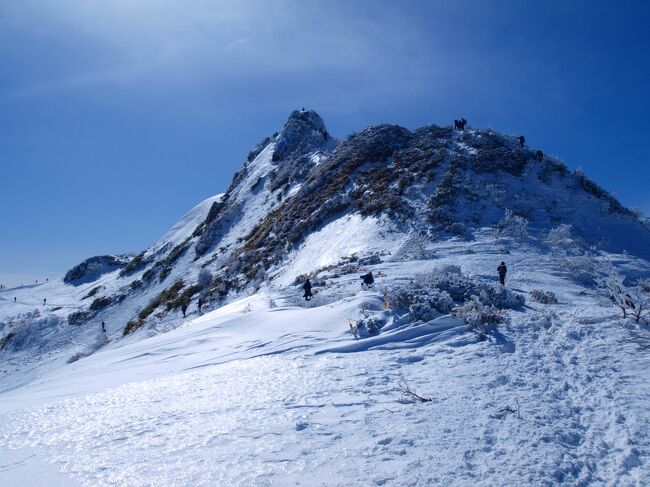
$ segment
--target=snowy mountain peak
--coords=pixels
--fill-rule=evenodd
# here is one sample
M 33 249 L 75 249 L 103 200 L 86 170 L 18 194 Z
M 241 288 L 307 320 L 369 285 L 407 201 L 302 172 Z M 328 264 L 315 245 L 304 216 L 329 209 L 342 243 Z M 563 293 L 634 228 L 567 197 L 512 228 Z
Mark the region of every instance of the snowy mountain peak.
M 324 150 L 331 145 L 331 137 L 326 129 L 324 121 L 315 111 L 302 109 L 293 111 L 285 124 L 283 129 L 277 138 L 275 148 L 273 155 L 273 162 L 280 161 L 294 157 L 299 153 L 304 155 L 311 152 L 315 152 Z
M 636 215 L 579 171 L 570 171 L 563 163 L 521 143 L 515 138 L 489 130 L 455 130 L 451 127 L 431 125 L 412 130 L 390 124 L 373 125 L 338 142 L 330 136 L 321 117 L 315 111 L 293 111 L 280 133 L 262 139 L 250 152 L 225 193 L 204 200 L 179 221 L 160 241 L 129 261 L 104 269 L 106 262 L 89 261 L 57 288 L 47 292 L 47 302 L 56 303 L 57 293 L 65 297 L 65 306 L 55 310 L 57 318 L 86 329 L 105 321 L 109 332 L 117 336 L 157 332 L 162 324 L 171 329 L 182 323 L 182 305 L 199 301 L 214 309 L 266 286 L 289 294 L 300 276 L 316 276 L 332 269 L 343 275 L 387 259 L 398 260 L 417 255 L 429 260 L 431 243 L 464 242 L 469 249 L 475 239 L 500 238 L 505 234 L 528 235 L 544 249 L 549 236 L 560 234 L 565 241 L 581 243 L 575 252 L 595 251 L 624 252 L 645 259 L 650 257 L 650 230 Z M 13 321 L 14 313 L 31 312 L 34 299 L 27 289 L 6 318 Z M 48 290 L 39 287 L 40 303 Z

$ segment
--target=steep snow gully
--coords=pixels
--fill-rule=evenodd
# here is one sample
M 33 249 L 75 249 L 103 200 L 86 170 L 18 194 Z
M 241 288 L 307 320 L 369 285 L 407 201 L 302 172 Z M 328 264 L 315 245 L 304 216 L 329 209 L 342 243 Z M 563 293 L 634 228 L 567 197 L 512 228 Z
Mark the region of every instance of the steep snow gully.
M 647 299 L 636 281 L 650 275 L 644 242 L 650 238 L 644 223 L 584 177 L 549 159 L 537 166 L 506 137 L 487 131 L 458 131 L 434 126 L 411 133 L 395 126 L 371 128 L 342 141 L 333 138 L 315 112 L 293 112 L 283 131 L 255 146 L 228 191 L 200 203 L 155 244 L 137 257 L 104 257 L 78 269 L 74 283 L 61 280 L 0 291 L 0 485 L 109 486 L 117 485 L 258 486 L 441 485 L 650 486 L 650 387 L 648 383 L 650 330 L 644 319 L 624 318 L 598 284 L 613 279 L 636 299 Z M 331 191 L 326 201 L 290 228 L 281 215 L 299 215 L 300 198 Z M 495 197 L 495 213 L 479 215 L 484 191 Z M 496 267 L 503 260 L 509 267 L 505 288 L 498 285 Z M 303 301 L 301 285 L 308 276 L 313 284 L 314 300 Z M 520 194 L 517 211 L 505 212 L 509 191 Z M 372 270 L 376 284 L 362 288 L 360 275 Z M 378 191 L 385 197 L 387 212 L 376 209 Z M 190 302 L 185 318 L 178 307 L 186 297 Z M 124 332 L 125 323 L 138 319 L 134 332 Z M 119 262 L 118 269 L 92 263 Z M 264 266 L 251 268 L 251 254 Z

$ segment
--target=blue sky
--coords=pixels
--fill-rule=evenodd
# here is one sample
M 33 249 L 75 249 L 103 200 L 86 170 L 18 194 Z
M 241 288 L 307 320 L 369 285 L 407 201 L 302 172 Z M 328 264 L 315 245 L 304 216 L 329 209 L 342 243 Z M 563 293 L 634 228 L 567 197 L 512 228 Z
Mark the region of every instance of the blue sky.
M 650 162 L 646 145 L 650 124 L 650 35 L 650 8 L 647 2 L 546 1 L 456 1 L 434 2 L 224 0 L 183 2 L 160 0 L 114 1 L 25 0 L 0 3 L 0 179 L 2 186 L 0 217 L 0 281 L 9 284 L 59 275 L 90 255 L 142 250 L 163 234 L 183 213 L 205 197 L 224 191 L 250 148 L 263 137 L 280 129 L 292 109 L 306 106 L 321 113 L 331 133 L 341 137 L 374 123 L 391 122 L 414 128 L 427 123 L 446 124 L 463 115 L 472 126 L 525 135 L 530 145 L 561 158 L 571 167 L 579 167 L 628 205 L 650 211 Z

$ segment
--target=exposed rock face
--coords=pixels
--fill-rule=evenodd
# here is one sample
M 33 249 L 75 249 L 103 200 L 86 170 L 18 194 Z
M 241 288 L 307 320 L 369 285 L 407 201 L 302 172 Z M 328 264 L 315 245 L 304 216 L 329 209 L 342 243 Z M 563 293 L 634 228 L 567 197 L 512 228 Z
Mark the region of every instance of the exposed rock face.
M 310 152 L 323 149 L 330 137 L 325 127 L 324 120 L 314 111 L 301 111 L 295 110 L 290 116 L 279 136 L 277 137 L 275 149 L 273 155 L 273 161 L 279 161 L 292 158 L 299 157 Z
M 428 126 L 412 131 L 393 125 L 382 125 L 368 128 L 346 139 L 316 167 L 307 174 L 299 192 L 269 213 L 246 238 L 238 253 L 244 264 L 242 268 L 247 275 L 255 275 L 261 268 L 278 263 L 310 234 L 331 220 L 352 212 L 390 218 L 405 229 L 409 228 L 431 236 L 471 232 L 477 228 L 495 225 L 508 209 L 525 218 L 537 229 L 548 229 L 561 223 L 571 224 L 582 239 L 612 250 L 633 249 L 637 255 L 647 255 L 650 248 L 650 232 L 635 216 L 608 193 L 579 172 L 573 172 L 560 162 L 548 157 L 537 158 L 535 151 L 520 147 L 517 140 L 490 130 L 472 130 L 458 132 L 446 127 Z
M 321 117 L 315 111 L 294 111 L 289 118 L 277 139 L 272 157 L 272 161 L 276 163 L 277 167 L 271 177 L 270 191 L 274 191 L 281 188 L 287 189 L 292 185 L 303 180 L 314 166 L 314 157 L 320 154 L 327 154 L 336 146 L 337 141 L 331 138 Z
M 125 267 L 131 259 L 126 256 L 105 255 L 91 257 L 69 270 L 64 277 L 64 282 L 77 285 L 94 281 L 102 275 Z
M 199 238 L 195 248 L 197 257 L 204 255 L 219 241 L 223 240 L 234 226 L 242 222 L 249 224 L 246 233 L 252 229 L 266 214 L 285 200 L 291 188 L 299 186 L 313 169 L 327 156 L 337 143 L 328 133 L 321 117 L 314 111 L 296 111 L 291 114 L 282 131 L 272 138 L 268 137 L 262 140 L 249 154 L 242 168 L 236 173 L 230 186 L 221 201 L 213 204 L 204 223 L 195 233 Z

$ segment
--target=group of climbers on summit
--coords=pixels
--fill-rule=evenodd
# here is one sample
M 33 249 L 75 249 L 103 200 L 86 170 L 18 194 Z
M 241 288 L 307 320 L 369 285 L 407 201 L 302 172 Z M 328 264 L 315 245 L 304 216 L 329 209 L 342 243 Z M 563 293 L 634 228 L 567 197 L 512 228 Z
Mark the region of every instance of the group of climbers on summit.
M 468 121 L 464 118 L 454 120 L 454 130 L 464 132 Z M 525 148 L 526 140 L 525 135 L 520 135 L 517 139 L 521 149 Z M 535 154 L 535 159 L 539 161 L 543 161 L 544 155 L 541 150 L 537 150 Z

